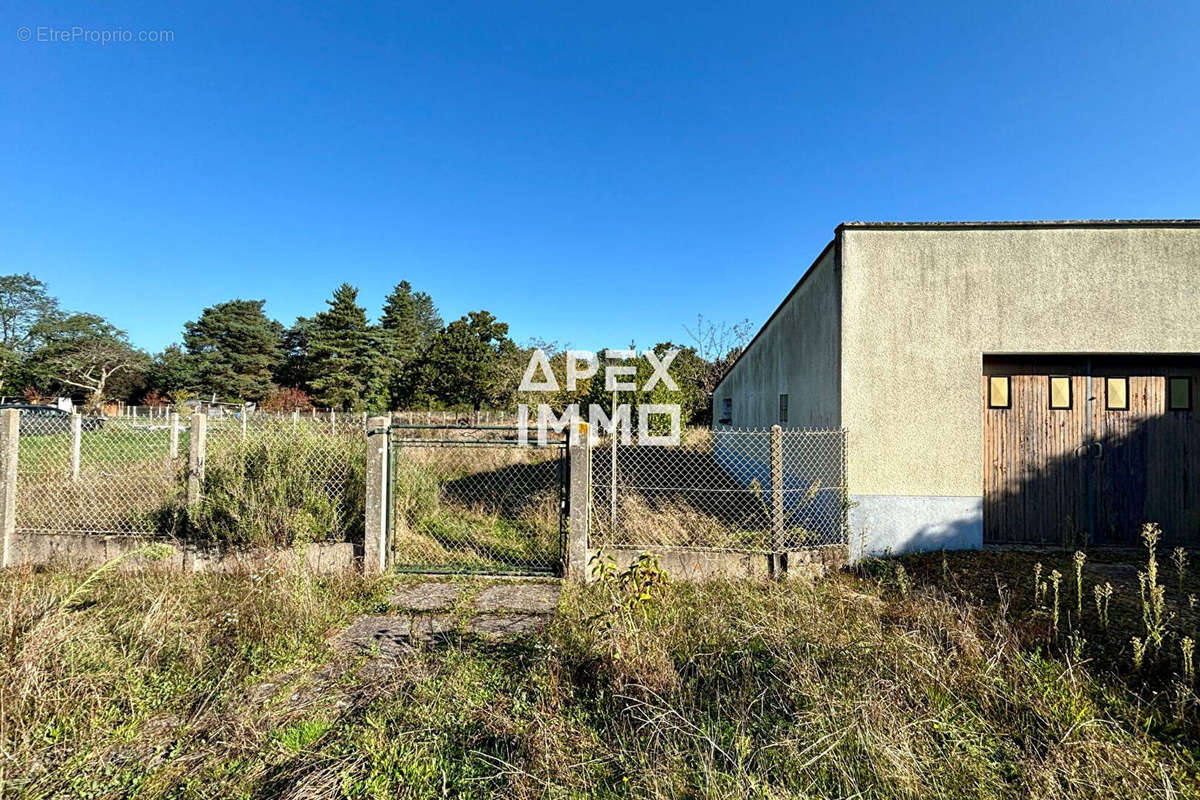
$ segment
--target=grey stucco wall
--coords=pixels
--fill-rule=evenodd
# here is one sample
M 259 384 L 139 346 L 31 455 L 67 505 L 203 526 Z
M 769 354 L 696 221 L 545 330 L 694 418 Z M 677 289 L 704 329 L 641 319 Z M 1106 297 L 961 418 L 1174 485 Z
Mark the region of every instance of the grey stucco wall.
M 858 495 L 977 497 L 982 496 L 982 409 L 979 383 L 984 353 L 1200 353 L 1200 229 L 1120 226 L 976 229 L 842 229 L 842 423 L 849 430 L 848 463 L 850 493 Z
M 842 422 L 847 430 L 852 556 L 982 547 L 983 417 L 980 384 L 983 354 L 1088 353 L 1200 353 L 1200 229 L 1169 227 L 1097 226 L 1075 227 L 946 229 L 842 229 Z
M 733 398 L 733 428 L 765 428 L 779 423 L 779 394 L 789 394 L 788 428 L 840 428 L 839 357 L 840 335 L 839 293 L 840 285 L 835 248 L 831 243 L 812 265 L 792 292 L 762 329 L 751 346 L 713 393 L 714 428 L 730 427 L 718 424 L 725 398 Z
M 906 553 L 940 550 L 980 549 L 982 545 L 982 499 L 978 497 L 944 497 L 850 494 L 849 526 L 851 534 L 848 543 L 851 560 L 856 561 L 865 556 L 901 555 Z

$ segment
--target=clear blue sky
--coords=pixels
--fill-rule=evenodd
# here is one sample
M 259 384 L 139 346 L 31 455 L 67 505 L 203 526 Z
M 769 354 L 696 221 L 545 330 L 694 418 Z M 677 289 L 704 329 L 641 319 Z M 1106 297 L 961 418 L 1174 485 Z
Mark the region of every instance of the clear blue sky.
M 698 312 L 714 320 L 765 319 L 844 219 L 894 220 L 1200 216 L 1200 5 L 1193 3 L 824 3 L 810 9 L 796 3 L 397 3 L 273 4 L 76 2 L 33 4 L 17 0 L 0 11 L 0 272 L 33 272 L 71 309 L 103 313 L 149 350 L 179 339 L 182 324 L 209 304 L 233 298 L 266 298 L 268 313 L 286 323 L 320 309 L 336 283 L 352 282 L 373 316 L 387 290 L 402 278 L 431 293 L 446 319 L 483 307 L 509 322 L 519 342 L 535 335 L 588 348 L 678 339 Z M 172 29 L 174 43 L 18 42 L 20 27 Z

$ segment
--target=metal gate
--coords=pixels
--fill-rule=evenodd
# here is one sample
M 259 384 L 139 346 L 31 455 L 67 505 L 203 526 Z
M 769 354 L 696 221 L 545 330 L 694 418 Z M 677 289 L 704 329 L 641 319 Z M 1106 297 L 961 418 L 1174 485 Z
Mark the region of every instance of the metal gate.
M 539 445 L 535 437 L 525 444 L 511 427 L 473 427 L 422 425 L 394 425 L 389 428 L 388 512 L 390 560 L 397 570 L 407 572 L 530 575 L 561 575 L 566 532 L 567 494 L 567 440 L 563 436 Z

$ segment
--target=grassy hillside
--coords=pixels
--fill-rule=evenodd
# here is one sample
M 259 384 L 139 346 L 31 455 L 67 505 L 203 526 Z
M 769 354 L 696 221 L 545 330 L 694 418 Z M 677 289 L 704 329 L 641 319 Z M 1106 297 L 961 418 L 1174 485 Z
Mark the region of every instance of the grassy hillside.
M 425 643 L 397 662 L 340 652 L 329 644 L 334 633 L 355 615 L 380 611 L 394 580 L 324 579 L 271 574 L 236 577 L 103 574 L 81 587 L 86 575 L 13 571 L 0 575 L 0 693 L 5 797 L 744 797 L 995 798 L 1197 796 L 1197 715 L 1175 659 L 1145 656 L 1140 672 L 1090 641 L 1076 649 L 1061 608 L 1062 637 L 1047 636 L 1048 605 L 1016 603 L 1027 557 L 935 556 L 873 565 L 865 575 L 839 574 L 815 583 L 663 583 L 652 565 L 582 591 L 565 591 L 557 620 L 542 635 L 497 644 L 453 635 Z M 1060 600 L 1076 611 L 1064 578 Z

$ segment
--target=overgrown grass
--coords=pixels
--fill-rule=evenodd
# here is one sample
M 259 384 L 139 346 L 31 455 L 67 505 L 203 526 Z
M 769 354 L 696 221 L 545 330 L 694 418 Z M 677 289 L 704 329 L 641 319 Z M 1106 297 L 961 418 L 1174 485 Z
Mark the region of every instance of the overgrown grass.
M 408 444 L 396 446 L 392 465 L 394 477 L 392 491 L 395 562 L 403 567 L 453 568 L 500 572 L 513 570 L 540 571 L 554 569 L 559 559 L 560 527 L 558 449 L 468 445 L 460 447 L 425 447 Z
M 360 435 L 332 436 L 307 428 L 267 430 L 242 440 L 234 438 L 216 450 L 207 461 L 201 503 L 196 507 L 171 509 L 176 515 L 169 528 L 187 538 L 213 540 L 235 545 L 284 546 L 322 540 L 361 541 L 363 536 L 366 478 L 366 448 Z
M 648 571 L 565 593 L 558 617 L 541 637 L 494 644 L 453 636 L 427 643 L 399 661 L 359 669 L 357 659 L 330 653 L 326 628 L 377 605 L 388 581 L 315 581 L 301 577 L 109 576 L 64 608 L 62 602 L 80 575 L 9 573 L 0 578 L 8 647 L 1 680 L 8 794 L 21 796 L 268 797 L 607 797 L 1128 798 L 1197 796 L 1196 736 L 1157 724 L 1153 701 L 1097 663 L 1031 644 L 1025 616 L 960 598 L 916 574 L 902 590 L 893 572 L 877 578 L 838 574 L 817 582 L 667 584 Z
M 896 570 L 906 568 L 907 581 L 979 607 L 987 616 L 1003 613 L 1021 621 L 1015 629 L 1023 649 L 1046 657 L 1067 660 L 1101 672 L 1137 695 L 1142 715 L 1138 723 L 1161 739 L 1186 741 L 1194 748 L 1200 745 L 1200 712 L 1193 652 L 1200 628 L 1200 573 L 1191 567 L 1188 551 L 1159 552 L 1153 526 L 1146 527 L 1154 546 L 1140 550 L 1099 550 L 987 551 L 980 553 L 927 553 L 865 566 L 883 582 L 899 591 Z
M 268 675 L 307 671 L 329 656 L 325 636 L 330 627 L 378 604 L 381 587 L 353 578 L 323 578 L 276 572 L 237 576 L 112 572 L 88 582 L 86 574 L 13 569 L 0 574 L 0 739 L 3 743 L 3 797 L 85 797 L 162 796 L 171 786 L 204 797 L 203 786 L 191 781 L 192 760 L 218 770 L 232 768 L 244 746 L 257 750 L 260 737 L 245 730 L 253 722 L 243 716 L 248 691 Z

